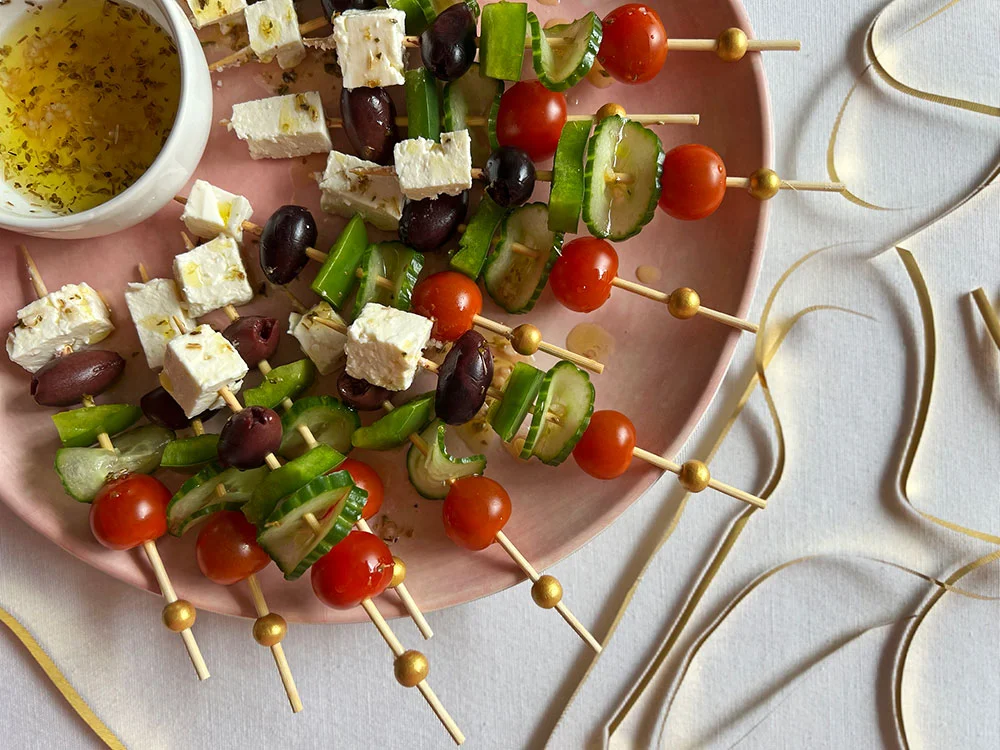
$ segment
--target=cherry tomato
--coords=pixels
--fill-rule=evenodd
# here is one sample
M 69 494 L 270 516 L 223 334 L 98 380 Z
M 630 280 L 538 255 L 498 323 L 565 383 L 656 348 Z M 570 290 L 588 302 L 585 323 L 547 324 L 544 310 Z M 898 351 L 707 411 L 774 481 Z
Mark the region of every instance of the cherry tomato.
M 167 531 L 166 508 L 172 496 L 168 488 L 155 478 L 144 474 L 132 474 L 107 482 L 92 503 L 90 511 L 90 527 L 95 538 L 103 545 L 111 549 L 122 550 L 130 549 L 163 536 Z
M 498 482 L 483 476 L 473 476 L 457 480 L 451 487 L 443 504 L 442 515 L 446 535 L 459 546 L 472 550 L 482 550 L 492 544 L 497 533 L 503 529 L 511 514 L 511 500 L 505 489 Z
M 542 161 L 551 157 L 555 152 L 562 129 L 567 119 L 565 94 L 548 90 L 540 81 L 521 81 L 505 91 L 501 98 L 497 119 L 497 138 L 500 145 L 517 147 L 524 151 L 535 161 Z
M 392 579 L 393 567 L 393 558 L 389 549 L 383 541 L 373 534 L 354 530 L 311 567 L 311 582 L 315 595 L 326 605 L 332 608 L 347 609 L 360 604 L 364 599 L 374 597 L 383 592 Z
M 599 308 L 609 298 L 612 288 L 612 283 L 618 272 L 618 256 L 611 243 L 601 239 L 590 237 L 580 237 L 564 245 L 551 271 L 550 284 L 556 297 L 565 307 L 577 312 L 591 312 Z
M 427 277 L 421 281 L 414 287 L 411 300 L 413 312 L 432 319 L 434 323 L 432 337 L 439 341 L 455 341 L 473 326 L 473 318 L 481 312 L 483 302 L 481 293 L 475 282 L 464 274 L 453 271 L 443 271 Z
M 666 32 L 657 12 L 648 6 L 640 4 L 626 4 L 611 11 L 603 21 L 602 39 L 597 59 L 614 79 L 627 84 L 645 83 L 655 77 L 664 64 L 668 49 Z
M 347 470 L 356 485 L 368 493 L 367 500 L 362 512 L 362 517 L 367 520 L 374 516 L 378 512 L 382 505 L 384 497 L 384 484 L 376 472 L 370 465 L 354 459 L 347 458 L 335 468 L 335 471 Z
M 604 410 L 593 413 L 588 427 L 572 452 L 579 467 L 588 474 L 599 479 L 612 479 L 618 477 L 628 469 L 632 459 L 632 452 L 636 444 L 636 435 L 634 425 L 628 417 L 619 412 L 611 410 Z
M 709 147 L 698 144 L 687 144 L 672 148 L 665 156 L 659 205 L 669 215 L 680 220 L 695 220 L 705 218 L 716 211 L 724 198 L 726 189 L 726 168 L 719 154 Z
M 270 563 L 270 557 L 257 543 L 257 530 L 240 511 L 222 511 L 213 515 L 204 525 L 198 534 L 196 546 L 196 558 L 202 573 L 215 583 L 222 585 L 232 585 L 265 568 Z

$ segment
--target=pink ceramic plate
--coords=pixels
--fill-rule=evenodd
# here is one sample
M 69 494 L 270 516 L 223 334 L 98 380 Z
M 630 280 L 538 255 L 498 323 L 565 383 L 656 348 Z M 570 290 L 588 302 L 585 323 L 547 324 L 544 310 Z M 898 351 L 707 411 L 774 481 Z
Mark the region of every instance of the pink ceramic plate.
M 569 329 L 586 319 L 613 333 L 616 345 L 604 375 L 592 376 L 597 390 L 596 408 L 617 408 L 633 418 L 643 448 L 673 456 L 705 411 L 727 368 L 737 337 L 726 328 L 701 319 L 680 323 L 651 301 L 618 290 L 604 307 L 587 317 L 567 311 L 546 291 L 528 319 L 542 328 L 547 340 L 562 344 Z M 616 84 L 601 91 L 584 82 L 567 92 L 570 112 L 592 112 L 611 99 L 636 112 L 701 113 L 701 126 L 656 128 L 666 148 L 694 140 L 719 150 L 732 174 L 742 175 L 771 162 L 771 130 L 765 78 L 758 55 L 736 64 L 726 64 L 707 53 L 673 53 L 655 82 L 633 87 Z M 32 292 L 14 247 L 27 242 L 49 287 L 85 280 L 103 292 L 112 307 L 118 329 L 103 345 L 123 353 L 128 361 L 125 379 L 100 400 L 134 402 L 157 382 L 141 354 L 122 296 L 123 286 L 137 277 L 136 265 L 142 260 L 153 276 L 169 276 L 172 256 L 181 251 L 179 208 L 175 204 L 136 228 L 111 237 L 78 242 L 34 240 L 0 232 L 5 272 L 0 278 L 0 320 L 10 325 Z M 2 357 L 0 364 L 3 428 L 0 438 L 0 497 L 28 524 L 82 560 L 130 584 L 156 591 L 155 582 L 141 554 L 108 551 L 95 542 L 88 528 L 88 509 L 65 495 L 51 466 L 57 440 L 48 409 L 38 407 L 28 394 L 29 375 Z M 749 309 L 763 250 L 768 205 L 731 190 L 720 210 L 706 221 L 680 223 L 660 211 L 640 235 L 618 246 L 623 278 L 634 278 L 638 265 L 653 265 L 662 271 L 661 289 L 692 285 L 712 307 L 742 315 Z M 570 459 L 558 468 L 516 462 L 501 446 L 489 450 L 489 474 L 505 485 L 514 500 L 514 514 L 505 531 L 537 568 L 544 569 L 580 547 L 616 519 L 656 478 L 657 472 L 638 460 L 622 478 L 604 483 L 586 476 Z M 511 586 L 523 577 L 498 547 L 476 554 L 457 548 L 442 533 L 439 503 L 419 498 L 406 478 L 404 449 L 356 456 L 375 465 L 387 484 L 384 510 L 400 536 L 391 548 L 408 562 L 410 589 L 424 611 L 457 605 Z M 310 175 L 324 166 L 322 155 L 291 161 L 250 161 L 245 145 L 220 126 L 212 137 L 197 176 L 250 198 L 260 224 L 279 205 L 293 203 L 310 207 L 320 224 L 320 247 L 329 246 L 344 222 L 319 211 L 317 187 Z M 159 546 L 178 593 L 201 608 L 234 615 L 254 615 L 245 586 L 218 587 L 200 575 L 194 557 L 195 532 L 182 539 L 164 538 Z M 653 0 L 671 37 L 713 37 L 728 26 L 751 27 L 738 0 L 704 0 L 669 3 Z M 328 610 L 314 598 L 307 578 L 287 584 L 273 565 L 261 574 L 271 606 L 293 621 L 361 621 L 364 612 Z M 228 117 L 232 103 L 271 95 L 283 84 L 277 66 L 252 64 L 216 76 L 215 117 Z M 301 68 L 287 85 L 291 91 L 321 90 L 329 115 L 338 113 L 339 84 L 319 63 Z M 556 7 L 531 4 L 541 18 L 574 18 L 591 9 L 603 16 L 617 3 L 566 0 Z M 287 317 L 289 302 L 273 291 L 244 310 Z M 280 364 L 301 356 L 294 339 L 287 336 L 273 361 Z M 400 613 L 396 597 L 383 596 L 378 604 L 388 614 Z M 503 315 L 488 299 L 484 314 L 516 324 L 522 320 Z M 351 150 L 343 131 L 334 131 L 335 148 Z M 302 299 L 314 299 L 304 282 L 297 282 L 296 291 Z M 316 392 L 333 392 L 333 378 L 318 383 Z M 176 489 L 183 477 L 167 474 L 163 479 Z M 207 48 L 210 59 L 222 56 L 224 50 Z M 547 200 L 547 185 L 541 185 L 536 198 Z M 245 253 L 252 261 L 257 249 L 251 244 Z M 302 275 L 307 281 L 316 270 L 313 264 Z M 217 418 L 208 429 L 219 430 L 223 418 Z M 209 321 L 224 326 L 220 312 Z M 553 362 L 540 353 L 543 368 Z

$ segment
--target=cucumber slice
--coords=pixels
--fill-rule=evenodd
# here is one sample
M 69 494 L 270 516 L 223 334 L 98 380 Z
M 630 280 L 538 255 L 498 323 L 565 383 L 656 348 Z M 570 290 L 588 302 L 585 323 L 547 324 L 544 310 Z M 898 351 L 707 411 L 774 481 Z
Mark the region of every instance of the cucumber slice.
M 127 404 L 106 404 L 90 407 L 83 407 L 55 414 L 51 417 L 64 447 L 85 447 L 93 445 L 97 440 L 99 434 L 104 433 L 114 435 L 128 428 L 138 420 L 142 413 L 139 407 Z
M 563 236 L 548 229 L 548 206 L 543 203 L 531 203 L 513 209 L 503 220 L 496 249 L 486 262 L 483 276 L 486 289 L 493 300 L 509 313 L 524 313 L 531 310 L 545 286 L 551 268 L 557 258 L 562 244 Z M 516 242 L 538 251 L 539 257 L 535 258 L 515 253 L 511 247 Z
M 362 274 L 354 305 L 353 317 L 357 317 L 366 304 L 374 302 L 406 311 L 410 309 L 412 291 L 423 266 L 424 258 L 422 254 L 400 242 L 383 242 L 370 245 L 361 260 Z M 392 289 L 384 288 L 378 284 L 379 277 L 391 280 Z
M 531 28 L 533 66 L 540 82 L 551 91 L 564 91 L 577 83 L 589 72 L 595 61 L 602 39 L 602 24 L 596 13 L 590 11 L 584 16 L 568 24 L 560 24 L 544 29 L 535 13 L 528 13 L 527 18 Z M 549 39 L 553 37 L 568 40 L 556 47 L 550 46 Z
M 55 469 L 68 495 L 81 502 L 91 502 L 110 476 L 128 473 L 152 474 L 160 464 L 161 457 L 166 444 L 174 438 L 173 431 L 154 425 L 144 425 L 123 434 L 112 440 L 117 452 L 113 453 L 102 448 L 72 447 L 58 449 L 55 458 Z
M 307 358 L 273 368 L 267 375 L 258 387 L 243 390 L 244 403 L 247 407 L 257 405 L 272 409 L 276 408 L 285 398 L 294 399 L 313 384 L 316 373 L 316 365 Z
M 411 139 L 422 137 L 436 141 L 440 139 L 441 112 L 436 79 L 423 67 L 405 71 L 405 96 L 408 121 L 407 130 L 407 137 Z
M 588 426 L 593 412 L 595 391 L 587 373 L 569 362 L 562 361 L 549 370 L 542 382 L 539 394 L 535 402 L 532 422 L 520 456 L 525 459 L 533 455 L 548 465 L 558 465 L 568 457 Z
M 164 449 L 160 465 L 165 468 L 187 468 L 199 466 L 216 459 L 219 436 L 215 434 L 203 434 L 174 440 L 167 444 Z
M 598 124 L 588 146 L 583 207 L 583 219 L 593 236 L 619 241 L 637 234 L 653 217 L 661 189 L 664 152 L 658 136 L 642 125 L 616 115 L 605 119 Z M 618 182 L 614 180 L 615 173 L 628 175 L 628 182 Z
M 368 239 L 364 221 L 360 215 L 354 215 L 344 228 L 329 252 L 328 256 L 311 284 L 311 289 L 335 309 L 340 309 L 349 294 L 356 286 L 358 282 L 356 271 L 360 264 L 363 255 L 368 246 Z
M 217 463 L 211 463 L 197 474 L 186 481 L 171 499 L 167 507 L 168 532 L 175 536 L 181 536 L 195 523 L 220 510 L 239 510 L 250 498 L 254 490 L 267 475 L 269 470 L 266 466 L 247 471 L 241 471 L 232 467 L 224 469 Z M 217 489 L 221 485 L 226 493 L 220 496 Z
M 584 195 L 584 159 L 591 126 L 590 121 L 566 122 L 561 132 L 553 162 L 553 174 L 550 192 L 548 227 L 554 231 L 569 233 L 577 232 Z
M 352 444 L 357 448 L 375 450 L 386 450 L 397 447 L 407 441 L 411 434 L 421 431 L 434 417 L 434 408 L 435 392 L 429 392 L 421 395 L 403 405 L 399 406 L 369 426 L 358 429 L 352 434 Z
M 275 562 L 287 580 L 295 580 L 348 534 L 360 518 L 368 494 L 355 486 L 348 472 L 342 471 L 328 475 L 316 477 L 284 499 L 268 518 L 258 538 L 258 543 Z M 321 529 L 317 535 L 303 519 L 306 513 L 312 513 L 319 522 Z
M 479 277 L 492 243 L 492 239 L 507 210 L 497 204 L 484 193 L 473 217 L 469 222 L 459 242 L 459 248 L 449 261 L 451 269 L 464 274 L 475 280 Z
M 436 17 L 436 13 L 430 0 L 387 0 L 387 5 L 391 8 L 402 11 L 406 14 L 405 27 L 407 35 L 420 35 Z
M 315 478 L 324 474 L 344 461 L 344 456 L 328 445 L 319 444 L 309 452 L 272 471 L 254 490 L 250 499 L 242 508 L 243 513 L 250 522 L 260 527 L 273 512 L 280 499 L 291 494 Z
M 351 436 L 361 425 L 360 419 L 356 411 L 339 400 L 329 396 L 314 396 L 300 399 L 282 416 L 283 436 L 278 454 L 286 458 L 295 458 L 306 452 L 306 442 L 299 430 L 300 425 L 307 427 L 318 442 L 332 447 L 344 456 L 352 450 Z
M 479 59 L 485 75 L 491 78 L 512 81 L 520 81 L 527 29 L 527 3 L 506 2 L 502 0 L 486 6 L 482 11 Z
M 493 428 L 503 442 L 510 442 L 518 432 L 536 397 L 545 376 L 544 372 L 526 363 L 518 362 L 509 376 L 499 403 L 490 411 L 489 420 Z
M 420 495 L 428 499 L 440 500 L 445 498 L 450 488 L 449 480 L 468 476 L 484 474 L 487 462 L 485 456 L 479 455 L 457 458 L 449 454 L 446 445 L 446 426 L 439 420 L 435 420 L 419 435 L 430 450 L 426 456 L 414 445 L 410 446 L 407 456 L 407 469 L 410 482 Z
M 444 127 L 445 132 L 452 132 L 468 128 L 471 139 L 472 159 L 474 164 L 483 164 L 492 150 L 486 129 L 479 127 L 468 127 L 468 121 L 470 117 L 488 118 L 490 109 L 503 93 L 504 85 L 501 81 L 483 75 L 480 63 L 473 63 L 469 70 L 458 79 L 445 85 L 443 91 Z

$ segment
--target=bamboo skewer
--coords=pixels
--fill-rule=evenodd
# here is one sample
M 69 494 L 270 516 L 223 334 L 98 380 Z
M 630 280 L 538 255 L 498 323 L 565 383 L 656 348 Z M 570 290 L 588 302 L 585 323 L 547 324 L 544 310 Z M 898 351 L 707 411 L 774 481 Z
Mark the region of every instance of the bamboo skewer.
M 254 54 L 252 48 L 247 45 L 220 59 L 208 65 L 210 72 L 218 72 L 228 67 L 241 64 L 254 59 Z M 328 25 L 329 21 L 324 18 L 317 18 L 299 25 L 299 30 L 300 34 L 304 35 Z
M 646 125 L 700 125 L 700 114 L 629 114 L 626 119 Z M 489 118 L 481 115 L 466 116 L 465 127 L 485 127 L 489 125 Z M 568 114 L 565 122 L 575 122 L 594 121 L 598 117 L 590 114 Z M 333 128 L 341 128 L 345 127 L 343 118 L 331 117 L 326 120 L 327 126 Z M 402 127 L 408 126 L 408 116 L 396 116 L 395 125 Z
M 784 190 L 803 191 L 835 192 L 839 193 L 844 191 L 846 187 L 843 183 L 835 182 L 785 180 L 781 179 L 778 189 Z M 753 187 L 754 179 L 749 177 L 726 177 L 726 189 L 732 188 L 749 190 Z

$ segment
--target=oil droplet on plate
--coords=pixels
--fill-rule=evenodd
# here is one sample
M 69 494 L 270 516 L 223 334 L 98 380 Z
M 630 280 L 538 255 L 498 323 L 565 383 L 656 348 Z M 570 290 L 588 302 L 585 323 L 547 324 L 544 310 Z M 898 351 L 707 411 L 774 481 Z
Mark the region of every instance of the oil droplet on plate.
M 596 360 L 606 364 L 614 350 L 615 339 L 607 330 L 597 324 L 585 322 L 577 325 L 566 336 L 566 348 L 573 352 Z
M 640 265 L 636 270 L 636 276 L 639 281 L 644 284 L 654 284 L 660 280 L 662 276 L 661 270 L 659 267 L 647 265 Z

